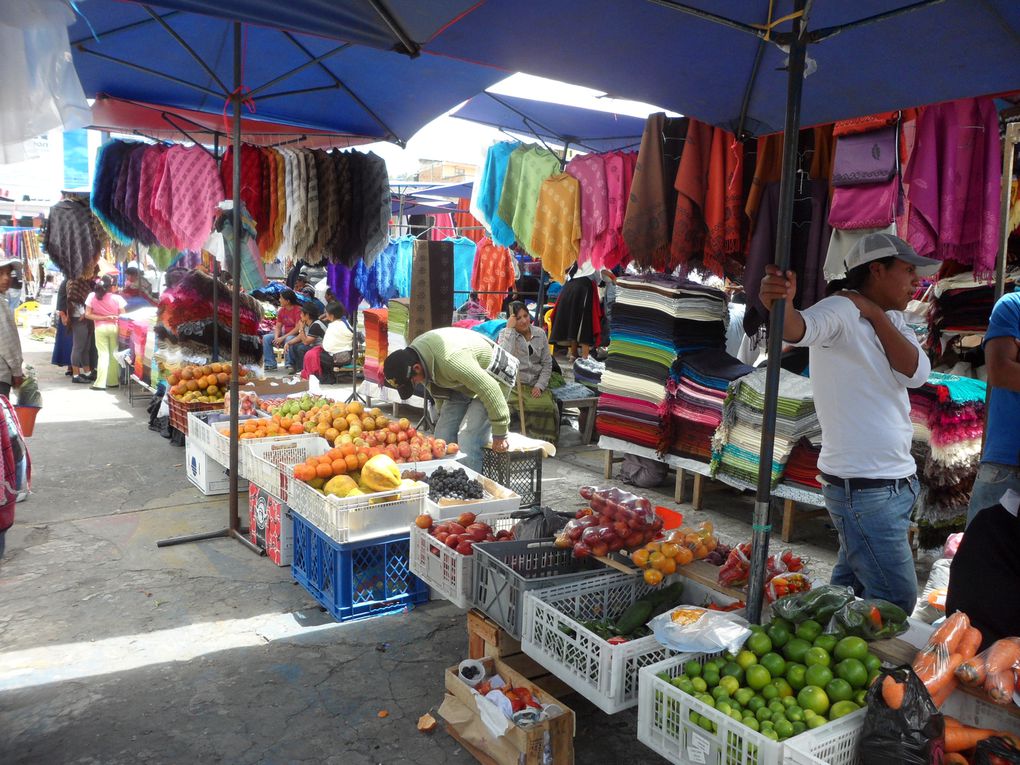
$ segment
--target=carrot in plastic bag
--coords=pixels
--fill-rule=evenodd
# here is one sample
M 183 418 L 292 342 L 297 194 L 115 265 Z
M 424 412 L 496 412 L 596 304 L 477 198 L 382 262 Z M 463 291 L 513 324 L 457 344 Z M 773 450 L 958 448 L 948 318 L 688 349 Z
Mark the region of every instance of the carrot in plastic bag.
M 962 638 L 971 625 L 969 619 L 964 612 L 956 612 L 947 618 L 945 622 L 929 637 L 928 645 L 945 644 L 948 654 L 956 652 Z
M 984 686 L 985 690 L 991 701 L 997 704 L 1005 705 L 1011 703 L 1014 687 L 1014 677 L 1012 669 L 1005 669 L 997 672 L 993 672 L 989 669 Z
M 982 685 L 985 681 L 987 675 L 986 662 L 986 657 L 987 651 L 966 660 L 956 669 L 956 676 L 963 685 L 970 687 L 977 687 Z
M 957 650 L 964 658 L 968 660 L 976 656 L 980 647 L 983 637 L 980 631 L 974 627 L 970 627 L 964 634 L 958 646 Z
M 1004 670 L 1020 667 L 1020 638 L 1005 638 L 995 642 L 988 651 L 987 662 L 987 670 L 989 675 L 998 673 Z

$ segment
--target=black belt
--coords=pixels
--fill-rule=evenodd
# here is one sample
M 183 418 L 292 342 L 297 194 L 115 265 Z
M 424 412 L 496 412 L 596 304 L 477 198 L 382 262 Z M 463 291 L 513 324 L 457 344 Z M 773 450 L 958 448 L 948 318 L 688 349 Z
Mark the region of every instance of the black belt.
M 858 477 L 845 479 L 837 477 L 824 473 L 819 474 L 825 482 L 837 486 L 845 487 L 852 491 L 868 489 L 883 488 L 892 487 L 897 488 L 901 483 L 909 483 L 916 476 L 910 476 L 906 478 L 894 479 L 882 479 L 862 478 Z

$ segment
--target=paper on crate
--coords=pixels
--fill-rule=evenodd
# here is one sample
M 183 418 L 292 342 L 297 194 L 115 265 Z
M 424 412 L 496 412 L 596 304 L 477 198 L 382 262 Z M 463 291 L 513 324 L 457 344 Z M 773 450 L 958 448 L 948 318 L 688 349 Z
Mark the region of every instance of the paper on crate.
M 517 763 L 521 753 L 504 737 L 493 737 L 481 720 L 480 716 L 455 696 L 447 693 L 439 709 L 438 713 L 464 742 L 491 756 L 497 763 Z
M 544 457 L 554 457 L 557 451 L 554 445 L 544 440 L 532 438 L 513 432 L 509 432 L 506 437 L 507 441 L 508 451 L 522 451 L 541 450 Z

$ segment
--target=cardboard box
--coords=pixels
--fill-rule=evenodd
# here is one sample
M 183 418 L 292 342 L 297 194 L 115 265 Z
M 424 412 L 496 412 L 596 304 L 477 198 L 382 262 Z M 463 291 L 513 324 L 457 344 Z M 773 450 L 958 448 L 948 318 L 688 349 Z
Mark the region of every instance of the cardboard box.
M 188 478 L 202 494 L 209 496 L 225 494 L 229 493 L 229 476 L 227 468 L 219 463 L 211 456 L 201 449 L 199 445 L 188 439 L 186 446 L 186 456 L 185 469 Z M 248 480 L 238 479 L 238 492 L 248 492 Z
M 554 704 L 563 710 L 562 714 L 527 728 L 521 728 L 512 723 L 502 736 L 494 736 L 482 721 L 478 703 L 488 703 L 459 678 L 457 665 L 445 671 L 445 685 L 448 693 L 438 713 L 448 723 L 448 731 L 483 765 L 543 765 L 547 736 L 550 745 L 553 765 L 574 765 L 573 740 L 575 729 L 575 715 L 571 709 L 498 659 L 484 658 L 487 675 L 499 674 L 510 686 L 527 688 L 543 704 Z
M 268 378 L 264 380 L 254 380 L 239 388 L 239 392 L 251 391 L 256 393 L 261 397 L 283 397 L 298 393 L 309 392 L 309 380 L 298 379 L 295 383 L 287 383 L 279 379 Z
M 290 566 L 293 555 L 293 526 L 290 516 L 290 508 L 272 493 L 253 484 L 249 484 L 249 540 L 265 551 L 268 558 L 279 566 Z

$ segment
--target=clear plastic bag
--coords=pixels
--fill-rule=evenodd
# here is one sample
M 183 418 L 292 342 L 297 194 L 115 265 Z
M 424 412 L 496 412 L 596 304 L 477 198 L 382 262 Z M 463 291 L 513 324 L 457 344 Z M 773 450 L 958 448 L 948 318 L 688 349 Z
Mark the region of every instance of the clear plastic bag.
M 585 486 L 580 489 L 580 494 L 591 506 L 581 511 L 566 526 L 556 540 L 557 546 L 563 548 L 572 547 L 574 558 L 583 558 L 591 555 L 602 556 L 622 550 L 635 550 L 658 536 L 663 526 L 663 522 L 648 499 L 614 487 L 608 488 Z
M 737 653 L 751 633 L 746 620 L 733 614 L 720 612 L 698 607 L 685 605 L 674 608 L 653 618 L 649 623 L 658 642 L 668 648 L 681 652 L 714 653 L 725 650 Z
M 780 617 L 794 624 L 798 624 L 812 618 L 825 626 L 838 610 L 855 599 L 852 588 L 830 584 L 817 587 L 805 593 L 793 594 L 778 600 L 772 606 L 773 615 Z
M 998 704 L 1005 705 L 1011 702 L 1020 677 L 1020 638 L 1011 637 L 996 641 L 986 650 L 960 664 L 955 670 L 956 679 L 965 686 L 977 689 L 983 689 L 991 701 Z
M 853 600 L 838 610 L 833 617 L 834 631 L 847 635 L 859 637 L 868 641 L 892 638 L 904 633 L 908 630 L 907 614 L 896 605 L 881 599 Z

